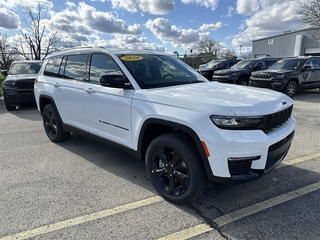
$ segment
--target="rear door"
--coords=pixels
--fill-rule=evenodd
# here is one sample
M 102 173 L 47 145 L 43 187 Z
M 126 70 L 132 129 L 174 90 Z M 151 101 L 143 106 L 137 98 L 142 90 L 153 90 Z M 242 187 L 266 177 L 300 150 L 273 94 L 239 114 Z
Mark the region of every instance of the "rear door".
M 86 121 L 84 117 L 84 113 L 82 105 L 82 100 L 81 95 L 83 91 L 83 81 L 85 77 L 86 68 L 87 54 L 78 54 L 80 55 L 75 55 L 53 58 L 48 60 L 48 63 L 44 72 L 48 80 L 52 85 L 50 86 L 53 97 L 57 108 L 62 120 L 66 124 L 68 124 L 80 129 L 85 130 L 86 128 Z

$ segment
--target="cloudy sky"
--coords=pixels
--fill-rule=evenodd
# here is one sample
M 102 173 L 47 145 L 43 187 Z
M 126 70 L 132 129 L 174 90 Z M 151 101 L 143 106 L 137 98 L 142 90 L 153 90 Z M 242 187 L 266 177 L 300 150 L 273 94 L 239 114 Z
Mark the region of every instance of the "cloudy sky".
M 208 38 L 214 39 L 227 49 L 238 51 L 241 44 L 242 51 L 251 50 L 252 40 L 280 34 L 285 30 L 302 29 L 295 17 L 296 0 L 92 0 L 88 1 L 42 0 L 23 0 L 22 2 L 31 8 L 35 8 L 40 1 L 43 5 L 41 15 L 47 30 L 54 30 L 58 27 L 63 27 L 60 32 L 61 44 L 67 45 L 71 42 L 75 45 L 95 45 L 120 48 L 126 47 L 144 49 L 152 49 L 157 51 L 172 52 L 177 51 L 182 54 L 191 49 L 196 49 L 199 41 Z M 21 35 L 20 30 L 25 31 L 28 17 L 23 11 L 24 9 L 21 0 L 0 0 L 0 34 L 5 35 L 15 43 Z

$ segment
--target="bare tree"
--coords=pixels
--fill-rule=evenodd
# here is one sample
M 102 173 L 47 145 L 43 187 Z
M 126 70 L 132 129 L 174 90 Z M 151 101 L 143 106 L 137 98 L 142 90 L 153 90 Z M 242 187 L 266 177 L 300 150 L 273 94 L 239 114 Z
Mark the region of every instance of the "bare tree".
M 8 70 L 10 66 L 10 65 L 17 57 L 17 53 L 14 48 L 9 45 L 7 39 L 8 41 L 7 37 L 0 34 L 0 69 L 5 70 L 5 69 Z
M 220 51 L 218 55 L 220 57 L 218 58 L 225 59 L 236 59 L 237 57 L 237 56 L 234 50 L 222 50 L 224 51 Z
M 252 52 L 250 51 L 245 51 L 244 53 L 243 51 L 239 57 L 242 59 L 248 59 L 252 58 Z
M 198 47 L 198 51 L 203 53 L 207 53 L 211 52 L 215 54 L 216 56 L 217 51 L 219 51 L 221 47 L 219 43 L 212 39 L 206 38 L 208 39 L 202 40 L 200 41 Z
M 47 30 L 45 24 L 43 27 L 41 24 L 41 13 L 43 9 L 41 5 L 42 4 L 38 4 L 35 12 L 27 5 L 25 8 L 26 13 L 31 21 L 23 20 L 26 24 L 27 28 L 25 33 L 21 30 L 22 39 L 20 39 L 20 49 L 16 48 L 19 53 L 27 59 L 41 60 L 47 56 L 51 47 L 52 47 L 59 42 L 58 34 L 62 27 L 57 28 L 55 31 L 51 32 Z M 25 49 L 24 44 L 26 43 L 29 49 Z M 46 41 L 44 41 L 44 37 L 46 37 Z
M 315 28 L 320 28 L 320 0 L 298 0 L 298 6 L 295 11 L 298 18 L 302 24 L 308 27 Z

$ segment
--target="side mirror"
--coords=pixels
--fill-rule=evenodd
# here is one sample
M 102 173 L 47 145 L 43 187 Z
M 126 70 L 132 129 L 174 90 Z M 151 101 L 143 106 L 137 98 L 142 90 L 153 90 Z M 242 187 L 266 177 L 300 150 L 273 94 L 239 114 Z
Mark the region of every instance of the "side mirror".
M 9 75 L 8 74 L 7 70 L 1 70 L 1 74 L 5 76 Z
M 311 68 L 311 66 L 305 66 L 300 70 L 305 71 L 306 70 L 310 70 Z
M 120 74 L 103 74 L 105 75 L 101 75 L 100 79 L 100 83 L 102 86 L 115 88 L 119 88 L 130 89 L 132 88 L 131 84 L 127 81 L 127 78 Z

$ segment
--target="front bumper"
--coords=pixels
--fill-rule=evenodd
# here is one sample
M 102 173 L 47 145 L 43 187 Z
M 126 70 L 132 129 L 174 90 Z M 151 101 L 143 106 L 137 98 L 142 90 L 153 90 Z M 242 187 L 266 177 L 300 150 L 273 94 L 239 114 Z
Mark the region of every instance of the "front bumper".
M 292 115 L 286 124 L 272 133 L 266 134 L 259 130 L 242 131 L 240 130 L 235 131 L 218 129 L 218 134 L 214 131 L 210 131 L 210 129 L 205 129 L 204 134 L 205 142 L 210 154 L 208 159 L 213 175 L 208 177 L 210 182 L 221 184 L 226 184 L 250 181 L 258 178 L 269 172 L 281 163 L 288 152 L 293 139 L 295 126 L 296 122 Z
M 250 79 L 249 85 L 255 87 L 266 88 L 278 91 L 283 91 L 285 89 L 287 82 L 287 80 L 276 80 L 278 79 L 272 80 L 260 80 Z
M 34 90 L 35 89 L 19 89 L 15 87 L 11 87 L 3 86 L 3 91 L 6 98 L 10 104 L 14 106 L 15 105 L 17 106 L 22 104 L 35 103 Z

